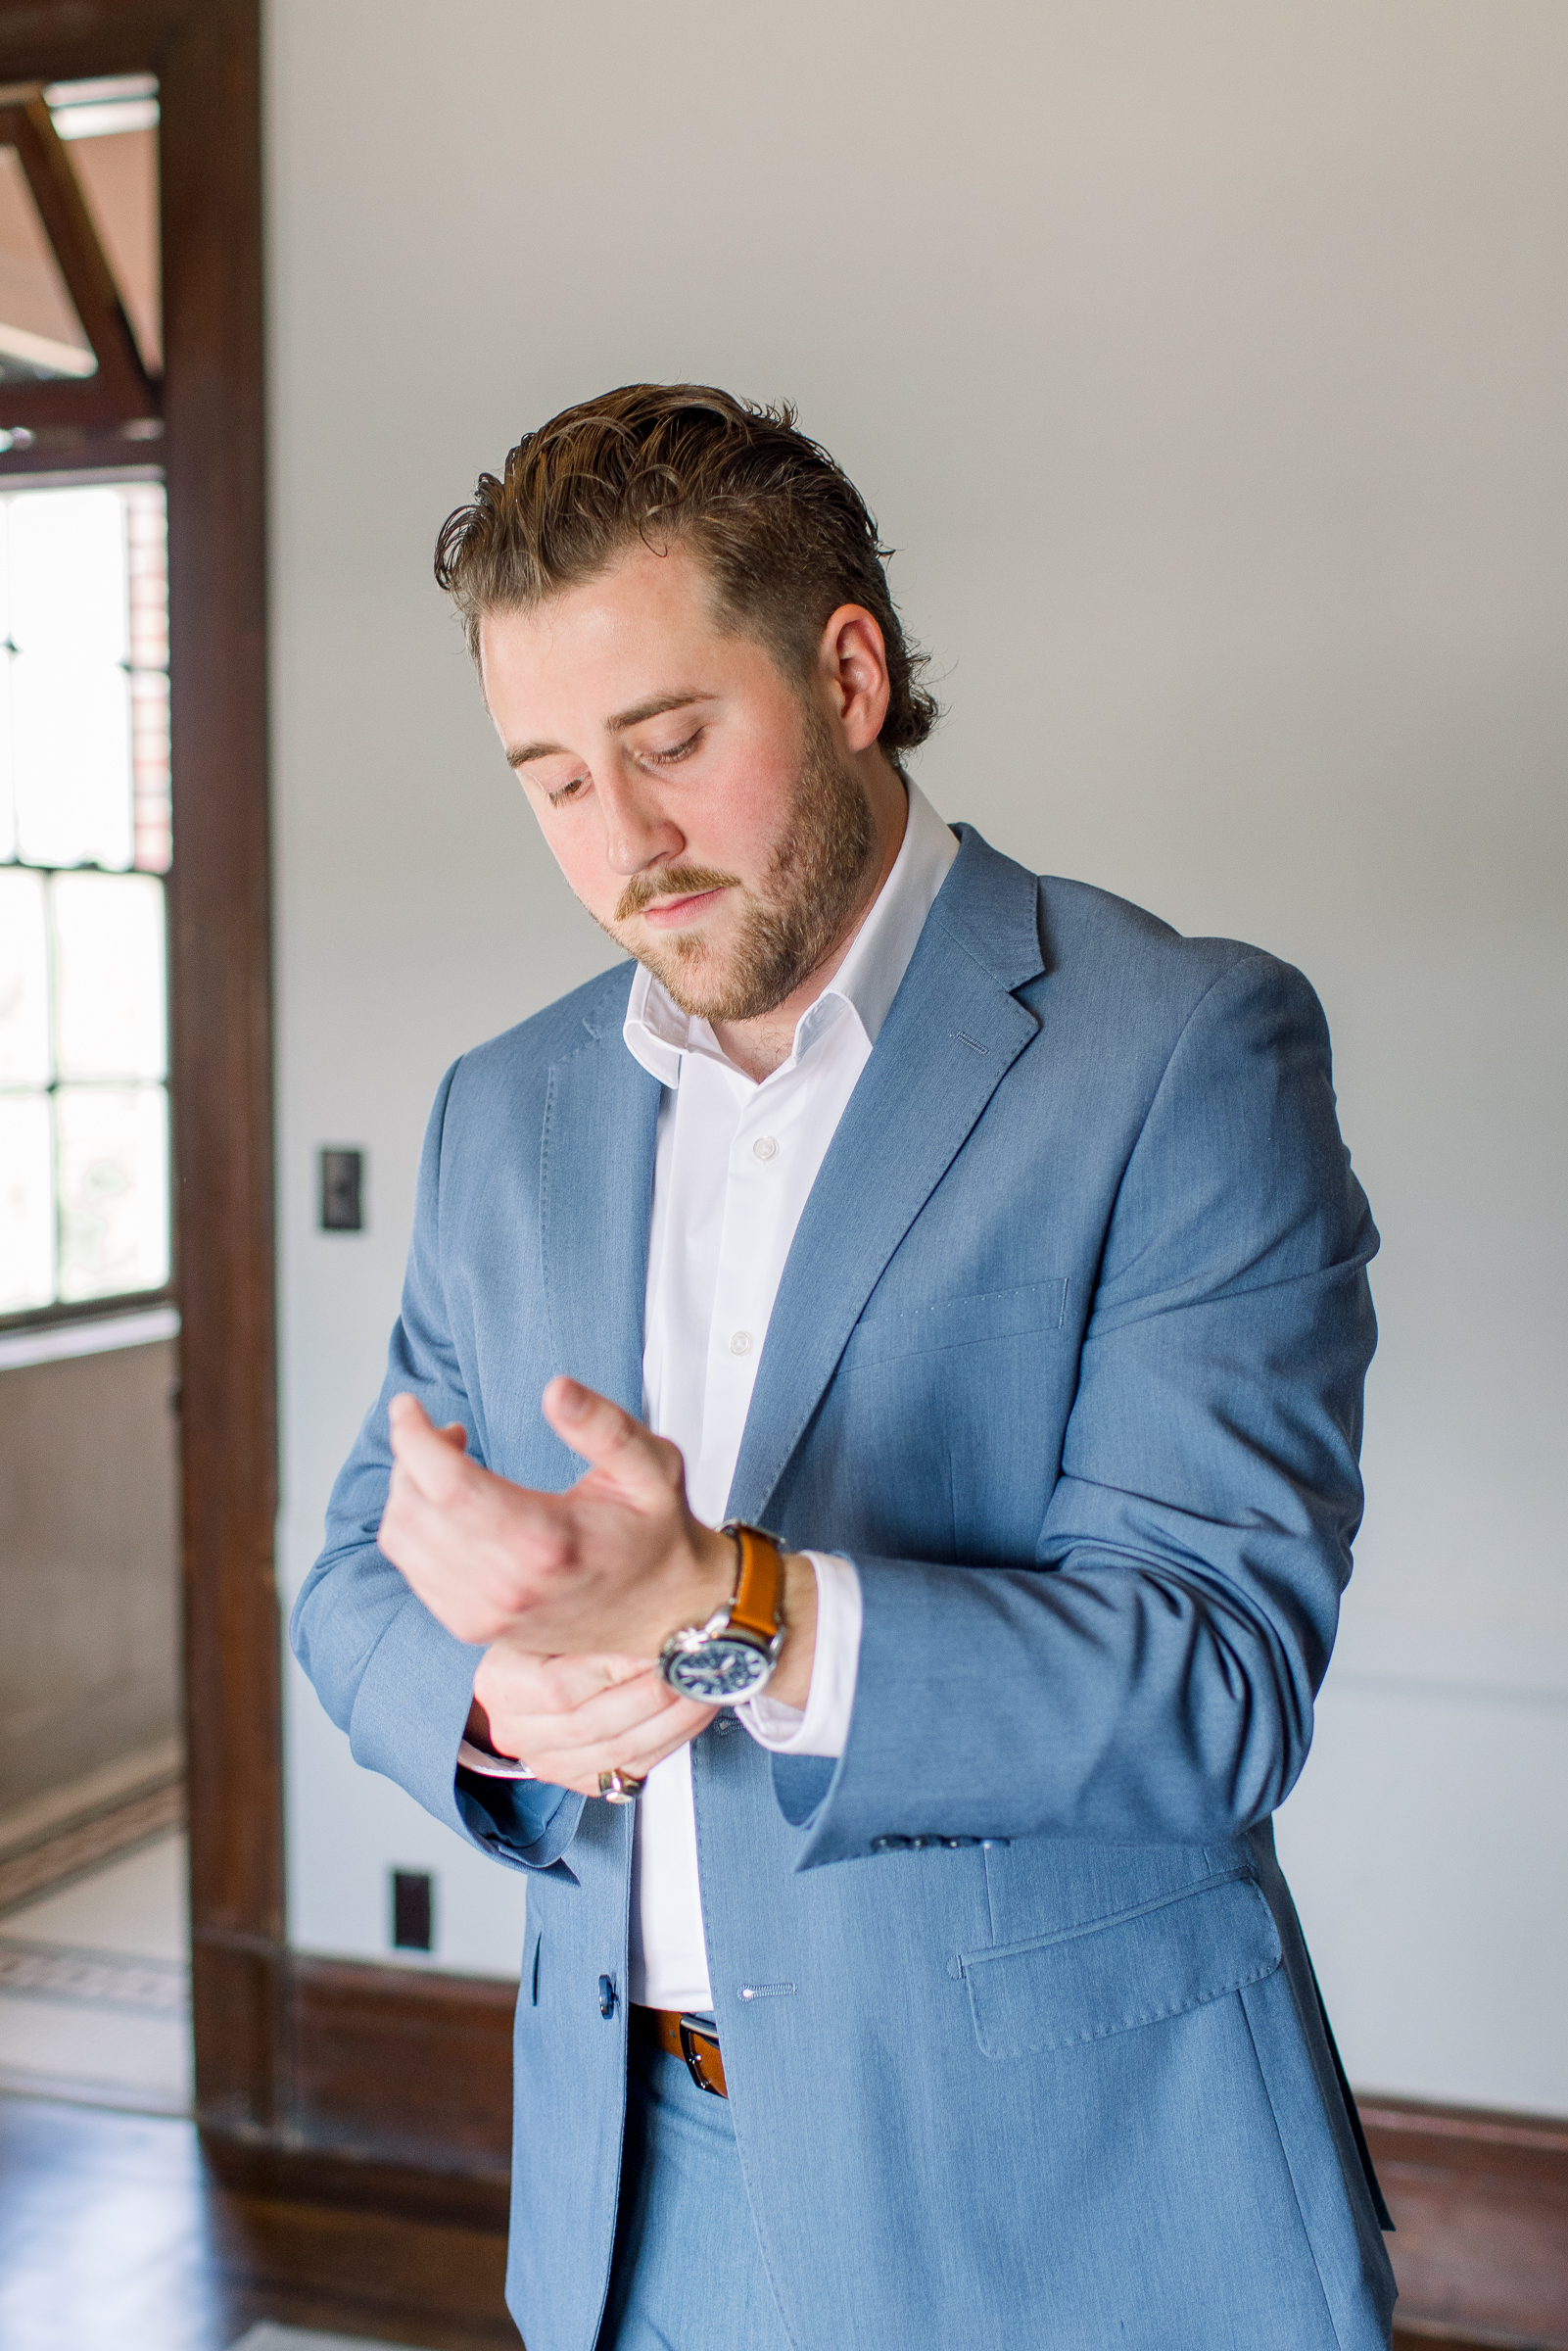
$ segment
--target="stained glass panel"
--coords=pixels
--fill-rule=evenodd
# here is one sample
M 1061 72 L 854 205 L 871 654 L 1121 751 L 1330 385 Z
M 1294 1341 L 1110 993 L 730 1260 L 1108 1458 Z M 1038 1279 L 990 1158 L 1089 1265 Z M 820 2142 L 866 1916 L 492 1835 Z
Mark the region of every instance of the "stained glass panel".
M 167 871 L 171 858 L 170 727 L 168 677 L 157 672 L 132 672 L 129 680 L 133 803 L 133 862 L 139 871 L 159 873 Z
M 162 484 L 149 482 L 127 484 L 120 493 L 124 501 L 127 588 L 127 656 L 133 668 L 166 668 L 168 657 L 168 632 L 166 498 Z
M 50 1053 L 48 963 L 45 909 L 45 880 L 42 875 L 14 868 L 0 871 L 0 1085 L 46 1085 L 51 1076 Z
M 55 1236 L 49 1097 L 44 1094 L 0 1094 L 0 1313 L 15 1313 L 49 1303 L 54 1296 Z
M 159 1079 L 166 1071 L 164 887 L 153 876 L 81 873 L 56 875 L 52 885 L 56 1074 L 62 1080 Z
M 162 1087 L 119 1088 L 61 1086 L 54 1094 L 59 1210 L 59 1296 L 71 1301 L 162 1286 L 168 1275 L 166 1097 Z

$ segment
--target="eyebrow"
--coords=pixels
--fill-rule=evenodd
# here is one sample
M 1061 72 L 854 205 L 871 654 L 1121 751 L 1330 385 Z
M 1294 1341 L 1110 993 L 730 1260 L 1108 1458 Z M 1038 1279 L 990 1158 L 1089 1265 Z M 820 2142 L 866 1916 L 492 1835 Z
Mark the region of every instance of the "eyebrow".
M 687 690 L 650 696 L 612 717 L 606 722 L 609 733 L 619 734 L 659 715 L 714 699 L 713 696 Z M 505 754 L 509 765 L 516 768 L 546 756 L 567 754 L 567 745 L 548 742 L 533 742 L 507 747 Z

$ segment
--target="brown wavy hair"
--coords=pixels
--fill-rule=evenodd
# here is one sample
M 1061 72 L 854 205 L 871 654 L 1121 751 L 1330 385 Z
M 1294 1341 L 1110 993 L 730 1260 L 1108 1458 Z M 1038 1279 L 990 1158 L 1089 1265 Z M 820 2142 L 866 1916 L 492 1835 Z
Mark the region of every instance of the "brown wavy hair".
M 472 502 L 450 515 L 437 538 L 436 581 L 454 598 L 476 662 L 480 621 L 486 613 L 525 610 L 597 575 L 633 543 L 689 545 L 711 578 L 720 620 L 761 642 L 786 675 L 809 676 L 828 617 L 842 603 L 858 603 L 874 615 L 882 633 L 892 694 L 879 740 L 895 758 L 926 741 L 939 708 L 920 678 L 928 657 L 907 640 L 888 590 L 876 522 L 853 484 L 825 451 L 798 430 L 792 406 L 756 406 L 705 385 L 628 385 L 568 408 L 521 439 L 506 456 L 502 475 L 481 474 Z

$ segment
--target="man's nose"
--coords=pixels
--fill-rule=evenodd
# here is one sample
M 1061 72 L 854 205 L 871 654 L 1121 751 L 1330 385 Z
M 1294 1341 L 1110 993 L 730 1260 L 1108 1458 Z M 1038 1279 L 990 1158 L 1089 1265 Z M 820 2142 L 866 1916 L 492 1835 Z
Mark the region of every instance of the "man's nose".
M 628 876 L 681 854 L 686 845 L 684 834 L 648 792 L 625 778 L 597 782 L 599 802 L 604 817 L 606 860 L 613 871 Z

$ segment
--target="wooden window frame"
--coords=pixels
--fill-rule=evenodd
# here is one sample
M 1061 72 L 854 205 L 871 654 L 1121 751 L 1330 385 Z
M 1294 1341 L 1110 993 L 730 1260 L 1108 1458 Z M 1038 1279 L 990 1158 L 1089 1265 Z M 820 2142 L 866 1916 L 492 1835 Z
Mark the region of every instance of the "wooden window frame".
M 153 461 L 120 430 L 128 420 L 134 428 L 159 412 L 161 385 L 141 376 L 152 408 L 136 399 L 118 401 L 107 409 L 66 410 L 67 429 L 79 438 L 74 463 L 64 468 L 46 447 L 41 458 L 36 445 L 0 454 L 0 495 L 16 487 L 16 475 L 37 482 L 37 486 L 88 487 L 96 478 L 119 484 L 154 479 L 165 488 L 163 463 Z M 76 1299 L 55 1298 L 46 1303 L 0 1313 L 0 1337 L 114 1320 L 178 1303 L 178 1240 L 174 1217 L 172 1070 L 166 1066 L 162 1080 L 169 1121 L 170 1157 L 167 1176 L 168 1268 L 165 1281 L 128 1290 L 114 1290 Z M 24 412 L 57 424 L 61 410 L 47 397 L 56 393 L 89 391 L 94 387 L 78 383 L 0 386 L 0 433 L 9 428 L 13 414 Z M 16 860 L 0 864 L 0 870 L 54 874 L 83 870 Z M 132 864 L 125 873 L 152 873 L 164 885 L 166 909 L 171 903 L 172 870 L 140 868 Z M 0 146 L 11 136 L 4 94 L 0 89 Z M 45 1090 L 54 1092 L 61 1080 L 54 1077 Z M 86 870 L 109 873 L 117 870 L 90 865 Z M 98 252 L 96 237 L 89 227 L 93 252 Z M 165 992 L 167 999 L 169 975 L 166 967 Z M 54 1244 L 58 1271 L 58 1225 Z
M 175 866 L 168 879 L 175 1218 L 181 1316 L 184 1643 L 190 1799 L 195 2046 L 199 2117 L 215 2140 L 271 2140 L 287 2128 L 279 1627 L 272 1559 L 276 1501 L 259 6 L 256 0 L 0 0 L 0 84 L 48 83 L 141 72 L 158 74 L 165 350 L 162 437 L 125 434 L 49 387 L 38 417 L 62 427 L 0 458 L 0 475 L 79 471 L 157 459 L 165 472 L 168 516 Z M 29 400 L 7 387 L 7 422 Z
M 0 422 L 49 422 L 32 447 L 0 455 L 0 476 L 162 464 L 167 493 L 174 858 L 168 881 L 175 1254 L 180 1314 L 184 1641 L 197 2114 L 208 2154 L 226 2176 L 287 2193 L 323 2194 L 499 2223 L 505 2208 L 510 2124 L 511 1987 L 397 1967 L 356 1966 L 290 1953 L 285 1943 L 281 1727 L 281 1623 L 274 1577 L 276 1447 L 260 0 L 0 0 L 0 87 L 150 72 L 159 76 L 165 376 L 128 424 L 72 397 L 86 387 L 5 388 Z

